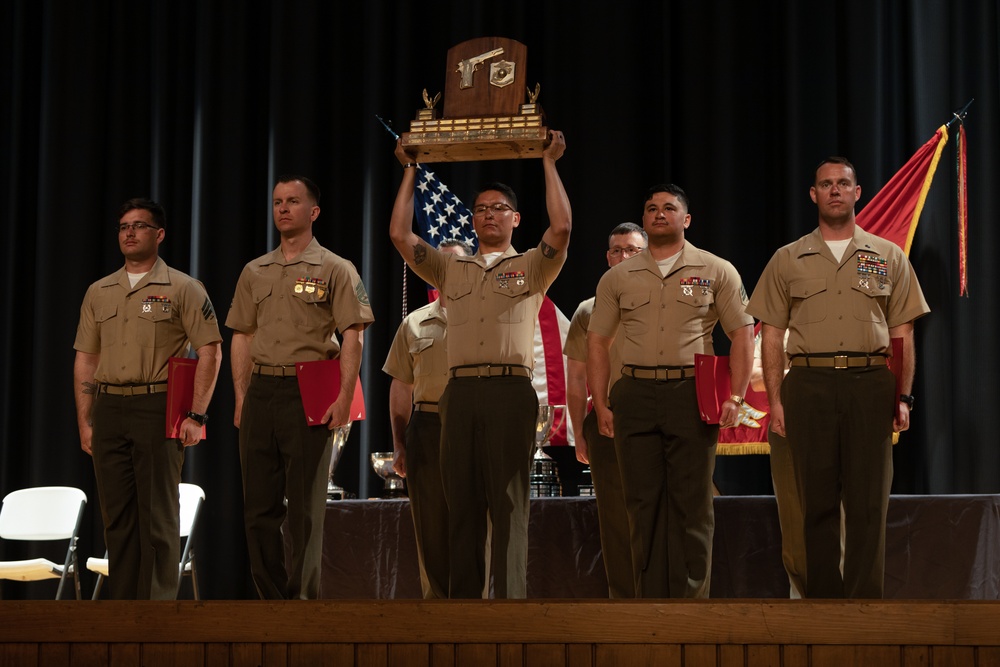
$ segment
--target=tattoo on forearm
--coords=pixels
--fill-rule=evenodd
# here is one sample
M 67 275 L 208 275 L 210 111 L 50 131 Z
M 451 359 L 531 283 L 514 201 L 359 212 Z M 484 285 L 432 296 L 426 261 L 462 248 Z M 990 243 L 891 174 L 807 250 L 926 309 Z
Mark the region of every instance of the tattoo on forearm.
M 555 258 L 558 254 L 558 250 L 554 248 L 542 240 L 540 245 L 540 249 L 544 257 L 551 259 Z
M 85 381 L 81 383 L 83 388 L 82 390 L 82 394 L 87 395 L 94 395 L 97 393 L 98 385 L 96 382 L 89 382 Z
M 415 244 L 413 249 L 414 261 L 416 265 L 422 264 L 427 258 L 427 249 L 423 244 L 419 243 Z

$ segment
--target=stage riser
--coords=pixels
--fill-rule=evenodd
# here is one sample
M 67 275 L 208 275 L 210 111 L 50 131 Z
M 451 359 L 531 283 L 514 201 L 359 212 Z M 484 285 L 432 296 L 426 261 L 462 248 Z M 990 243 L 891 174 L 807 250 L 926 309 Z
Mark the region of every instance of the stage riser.
M 257 665 L 264 667 L 310 667 L 318 665 L 380 667 L 455 667 L 475 665 L 570 667 L 706 667 L 741 667 L 793 665 L 832 667 L 871 665 L 875 667 L 925 667 L 929 665 L 955 665 L 981 667 L 1000 666 L 1000 647 L 913 646 L 693 645 L 519 644 L 247 644 L 94 644 L 45 643 L 0 645 L 0 664 L 22 667 L 65 665 L 72 667 L 99 667 L 122 665 L 205 667 L 237 667 Z
M 509 667 L 774 666 L 840 667 L 846 665 L 937 667 L 944 665 L 1000 666 L 1000 602 L 979 602 L 742 600 L 734 602 L 694 601 L 352 601 L 60 602 L 52 601 L 0 602 L 0 667 L 140 665 L 151 667 L 346 665 L 368 667 L 458 667 L 488 665 Z

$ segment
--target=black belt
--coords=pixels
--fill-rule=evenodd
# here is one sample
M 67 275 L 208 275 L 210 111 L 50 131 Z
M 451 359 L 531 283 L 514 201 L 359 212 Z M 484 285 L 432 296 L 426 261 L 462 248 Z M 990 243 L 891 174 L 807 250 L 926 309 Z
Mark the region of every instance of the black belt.
M 520 365 L 498 364 L 480 364 L 476 365 L 468 365 L 458 366 L 450 369 L 450 378 L 460 378 L 477 377 L 482 378 L 512 376 L 531 378 L 531 371 L 526 367 Z
M 794 355 L 791 360 L 791 366 L 841 369 L 878 366 L 884 366 L 888 364 L 886 356 L 881 354 L 867 355 Z
M 434 402 L 418 402 L 413 405 L 413 412 L 421 412 L 438 413 L 439 411 L 438 403 Z
M 661 381 L 673 381 L 687 379 L 691 379 L 695 377 L 695 370 L 693 366 L 673 367 L 661 366 L 649 367 L 625 365 L 622 370 L 622 374 L 638 379 L 654 380 Z
M 167 382 L 155 382 L 157 383 L 133 384 L 129 384 L 121 385 L 100 383 L 98 393 L 121 396 L 135 396 L 162 393 L 167 391 Z
M 295 364 L 287 365 L 269 365 L 255 364 L 251 373 L 258 375 L 276 377 L 295 377 L 297 373 Z

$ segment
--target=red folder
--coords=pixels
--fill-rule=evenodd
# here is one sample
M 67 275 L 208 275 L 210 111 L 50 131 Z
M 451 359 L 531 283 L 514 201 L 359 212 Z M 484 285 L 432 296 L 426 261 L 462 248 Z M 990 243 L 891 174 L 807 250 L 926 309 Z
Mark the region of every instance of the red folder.
M 296 373 L 306 418 L 309 425 L 320 425 L 323 417 L 340 392 L 340 365 L 339 358 L 309 362 L 300 362 L 296 364 Z M 363 393 L 359 377 L 356 384 L 350 411 L 351 422 L 365 419 L 365 409 Z
M 709 424 L 718 424 L 720 419 L 721 404 L 732 395 L 730 378 L 729 357 L 711 355 L 695 354 L 695 373 L 696 391 L 700 415 L 703 421 Z
M 168 380 L 166 422 L 166 438 L 180 438 L 180 427 L 186 417 L 186 413 L 191 410 L 193 399 L 195 372 L 198 360 L 194 358 L 185 358 L 171 357 L 168 361 Z M 202 439 L 206 439 L 206 428 L 202 425 Z

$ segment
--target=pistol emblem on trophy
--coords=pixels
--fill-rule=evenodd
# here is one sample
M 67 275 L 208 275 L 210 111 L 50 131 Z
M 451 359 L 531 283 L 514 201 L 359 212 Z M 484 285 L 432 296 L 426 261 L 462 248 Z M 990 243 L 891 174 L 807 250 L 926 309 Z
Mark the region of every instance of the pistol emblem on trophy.
M 500 47 L 460 61 L 455 71 L 461 74 L 460 89 L 472 88 L 474 84 L 473 82 L 474 72 L 478 70 L 480 64 L 493 57 L 504 54 L 504 49 Z

